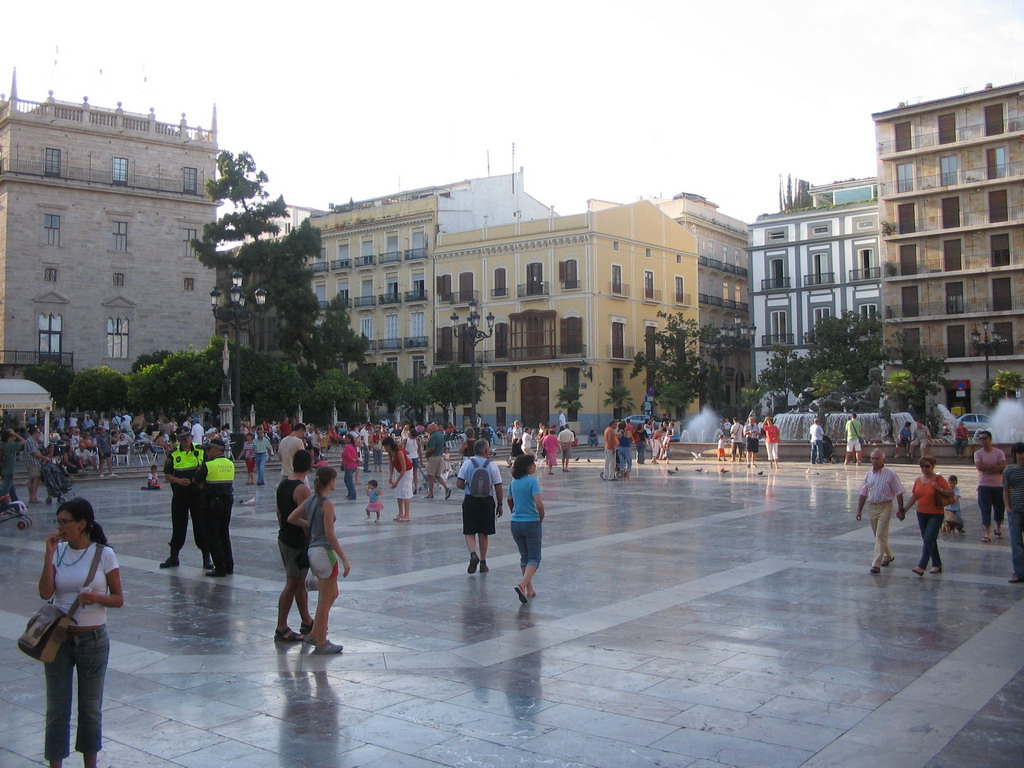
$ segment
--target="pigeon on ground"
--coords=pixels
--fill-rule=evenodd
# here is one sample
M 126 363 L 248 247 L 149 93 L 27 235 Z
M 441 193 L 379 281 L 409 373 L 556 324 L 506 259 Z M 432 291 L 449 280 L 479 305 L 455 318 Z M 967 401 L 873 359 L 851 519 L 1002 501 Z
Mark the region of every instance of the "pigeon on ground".
M 699 473 L 705 472 L 703 468 L 699 468 L 692 471 Z
M 759 471 L 758 470 L 757 475 L 759 475 L 759 476 L 764 474 L 764 471 Z
M 242 502 L 241 501 L 241 506 L 254 506 L 256 505 L 256 501 L 255 497 L 254 497 Z
M 720 468 L 719 473 L 723 474 L 728 472 L 730 471 L 724 468 Z
M 694 461 L 695 461 L 701 458 L 703 452 L 696 452 L 690 451 L 690 452 L 693 457 Z
M 676 470 L 669 469 L 668 468 L 667 473 L 672 475 L 676 474 Z

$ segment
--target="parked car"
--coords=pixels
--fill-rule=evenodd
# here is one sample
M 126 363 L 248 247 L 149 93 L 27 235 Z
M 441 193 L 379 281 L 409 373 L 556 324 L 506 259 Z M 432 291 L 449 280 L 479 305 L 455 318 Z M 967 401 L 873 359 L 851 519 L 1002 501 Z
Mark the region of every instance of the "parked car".
M 973 439 L 977 431 L 984 429 L 988 429 L 990 425 L 989 415 L 980 413 L 968 413 L 959 417 L 959 421 L 968 429 Z

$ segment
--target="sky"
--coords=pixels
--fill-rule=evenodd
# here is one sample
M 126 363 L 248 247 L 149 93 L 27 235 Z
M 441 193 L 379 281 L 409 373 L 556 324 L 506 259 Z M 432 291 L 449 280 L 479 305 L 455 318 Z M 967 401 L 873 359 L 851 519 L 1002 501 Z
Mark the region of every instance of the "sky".
M 0 92 L 9 93 L 11 73 L 16 66 L 19 99 L 42 101 L 52 89 L 55 98 L 139 112 L 155 108 L 158 119 L 208 127 L 216 103 L 220 149 L 250 152 L 270 178 L 269 189 L 293 205 L 317 207 L 524 168 L 526 192 L 564 215 L 581 212 L 590 198 L 626 203 L 647 197 L 696 192 L 719 204 L 721 212 L 745 220 L 777 210 L 780 173 L 819 183 L 876 175 L 872 112 L 1024 79 L 1024 0 L 711 0 L 560 0 L 505 2 L 263 2 L 226 0 L 197 4 L 50 1 L 44 15 L 29 2 L 5 9 L 6 28 L 0 54 Z

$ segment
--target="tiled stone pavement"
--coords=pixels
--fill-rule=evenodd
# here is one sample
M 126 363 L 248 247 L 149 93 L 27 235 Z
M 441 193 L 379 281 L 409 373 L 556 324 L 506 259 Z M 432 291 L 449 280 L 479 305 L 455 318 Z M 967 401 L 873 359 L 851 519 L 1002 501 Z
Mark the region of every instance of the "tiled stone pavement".
M 778 473 L 718 472 L 714 462 L 679 463 L 675 472 L 641 466 L 632 482 L 602 483 L 596 453 L 564 473 L 541 477 L 548 515 L 537 599 L 521 607 L 512 588 L 518 578 L 518 556 L 504 519 L 491 545 L 491 573 L 468 576 L 457 502 L 415 500 L 412 525 L 364 523 L 363 502 L 339 502 L 339 534 L 354 568 L 332 613 L 331 638 L 346 645 L 341 657 L 310 656 L 309 647 L 272 643 L 280 575 L 271 486 L 259 489 L 256 507 L 236 506 L 233 528 L 237 575 L 219 581 L 203 577 L 195 549 L 184 551 L 182 568 L 159 571 L 169 533 L 168 492 L 142 493 L 137 480 L 106 480 L 78 487 L 96 506 L 121 563 L 127 606 L 110 614 L 112 650 L 105 705 L 103 766 L 158 768 L 409 766 L 767 766 L 1018 767 L 1024 758 L 1024 588 L 1012 586 L 1006 540 L 982 545 L 970 471 L 961 470 L 969 535 L 941 539 L 945 574 L 920 578 L 910 572 L 921 547 L 916 522 L 893 523 L 894 566 L 870 576 L 871 539 L 867 524 L 854 522 L 851 509 L 864 468 L 786 466 Z M 35 583 L 53 507 L 33 506 L 37 526 L 23 533 L 7 522 L 0 529 L 0 761 L 7 768 L 42 764 L 44 696 L 40 665 L 18 653 L 13 643 L 36 604 Z M 256 493 L 239 483 L 238 501 Z M 395 501 L 385 498 L 388 521 Z

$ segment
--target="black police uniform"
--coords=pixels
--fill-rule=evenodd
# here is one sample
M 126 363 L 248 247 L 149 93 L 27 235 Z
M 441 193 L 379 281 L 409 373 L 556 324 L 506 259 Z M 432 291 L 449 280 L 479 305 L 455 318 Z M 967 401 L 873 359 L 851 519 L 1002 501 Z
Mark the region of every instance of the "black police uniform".
M 212 567 L 207 539 L 200 486 L 193 484 L 187 486 L 171 483 L 172 496 L 171 501 L 172 535 L 170 543 L 170 557 L 160 567 L 177 567 L 179 553 L 185 542 L 190 517 L 191 518 L 195 545 L 202 551 L 204 569 Z M 165 475 L 193 480 L 204 459 L 203 449 L 193 446 L 187 451 L 183 451 L 179 442 L 178 448 L 168 453 L 164 468 Z

